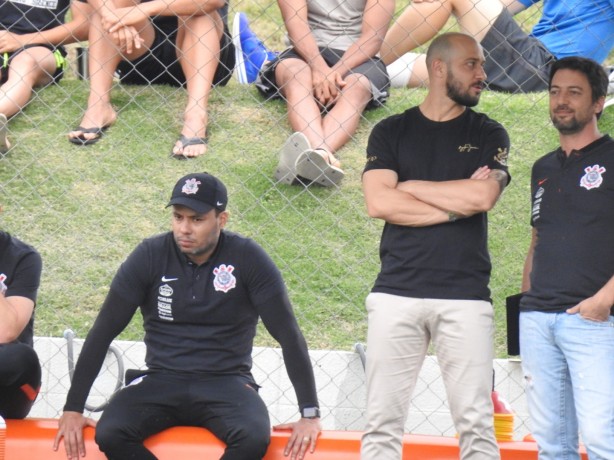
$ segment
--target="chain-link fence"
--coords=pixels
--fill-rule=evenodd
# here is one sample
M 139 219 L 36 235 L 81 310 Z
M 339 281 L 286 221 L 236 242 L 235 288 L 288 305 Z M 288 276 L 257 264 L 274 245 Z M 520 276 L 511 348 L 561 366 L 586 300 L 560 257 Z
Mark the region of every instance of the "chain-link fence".
M 365 112 L 350 142 L 338 152 L 346 175 L 340 187 L 290 186 L 275 182 L 273 175 L 281 146 L 290 133 L 284 102 L 265 100 L 253 86 L 241 85 L 233 78 L 225 87 L 213 87 L 208 106 L 210 139 L 206 155 L 190 161 L 176 161 L 168 157 L 182 127 L 182 114 L 187 101 L 185 89 L 162 85 L 131 86 L 114 82 L 110 98 L 118 118 L 97 143 L 86 147 L 69 144 L 65 134 L 79 124 L 88 100 L 88 79 L 78 78 L 79 56 L 86 56 L 87 42 L 68 47 L 71 66 L 61 83 L 34 92 L 31 104 L 8 123 L 8 136 L 13 146 L 0 159 L 0 202 L 4 210 L 0 227 L 36 247 L 43 255 L 44 269 L 37 310 L 36 332 L 42 362 L 52 370 L 37 406 L 48 416 L 57 416 L 68 387 L 68 347 L 62 336 L 68 327 L 83 338 L 91 326 L 118 265 L 141 239 L 168 229 L 170 216 L 164 208 L 176 179 L 187 172 L 205 170 L 220 176 L 230 190 L 230 229 L 256 239 L 274 259 L 283 273 L 301 327 L 311 348 L 321 396 L 341 422 L 333 424 L 337 428 L 360 429 L 364 401 L 362 367 L 353 345 L 366 339 L 364 300 L 379 269 L 378 246 L 382 224 L 366 217 L 360 183 L 368 134 L 376 122 L 423 100 L 425 89 L 392 89 L 386 106 Z M 529 170 L 533 160 L 555 147 L 557 138 L 548 120 L 546 92 L 521 95 L 485 93 L 478 108 L 506 126 L 512 142 L 510 168 L 513 180 L 490 218 L 490 242 L 493 264 L 492 292 L 497 324 L 496 355 L 506 358 L 504 297 L 518 291 L 528 239 Z M 407 429 L 416 433 L 454 434 L 449 421 L 438 418 L 446 410 L 445 393 L 436 372 L 429 368 L 421 380 Z M 230 20 L 238 10 L 248 12 L 253 30 L 273 49 L 283 48 L 285 33 L 277 5 L 270 0 L 242 0 L 230 4 Z M 284 368 L 282 362 L 256 358 L 255 372 L 264 388 L 275 388 L 271 401 L 294 401 L 291 386 L 277 383 L 276 373 Z M 515 407 L 523 406 L 521 384 L 515 365 L 498 364 L 497 385 Z M 143 365 L 139 358 L 142 333 L 139 317 L 120 337 L 127 345 L 119 347 L 128 367 Z M 257 336 L 257 355 L 269 353 L 276 343 L 262 329 Z M 533 7 L 523 16 L 522 28 L 529 29 L 539 16 L 539 10 Z M 606 111 L 600 125 L 605 133 L 612 130 L 614 115 Z M 517 430 L 528 431 L 523 421 Z M 295 408 L 286 415 L 295 417 Z
M 314 368 L 324 429 L 347 430 L 364 430 L 366 394 L 364 366 L 364 349 L 359 342 L 353 351 L 323 350 L 312 350 L 310 354 Z M 74 368 L 83 340 L 74 336 L 74 331 L 66 330 L 63 338 L 38 337 L 34 343 L 43 365 L 43 387 L 30 415 L 36 417 L 57 417 L 61 412 Z M 454 436 L 455 431 L 445 397 L 445 390 L 436 359 L 428 356 L 420 373 L 405 428 L 408 433 Z M 255 379 L 261 387 L 260 394 L 268 407 L 273 425 L 297 420 L 297 405 L 294 390 L 286 372 L 280 349 L 267 347 L 255 347 L 253 354 Z M 112 394 L 122 386 L 125 370 L 144 368 L 145 347 L 142 341 L 115 341 L 110 348 L 100 373 L 92 388 L 86 404 L 86 415 L 98 418 Z M 515 439 L 521 439 L 530 432 L 519 360 L 495 360 L 495 391 L 513 407 L 515 413 L 513 426 Z

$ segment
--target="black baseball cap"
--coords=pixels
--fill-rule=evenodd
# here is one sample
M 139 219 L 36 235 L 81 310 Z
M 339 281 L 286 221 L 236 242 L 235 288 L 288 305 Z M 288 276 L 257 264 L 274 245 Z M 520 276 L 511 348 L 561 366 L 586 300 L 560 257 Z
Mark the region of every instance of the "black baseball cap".
M 204 214 L 213 209 L 225 211 L 228 199 L 226 186 L 217 178 L 207 172 L 189 174 L 179 179 L 173 189 L 172 195 L 167 207 L 173 205 L 178 205 L 185 206 L 199 213 Z

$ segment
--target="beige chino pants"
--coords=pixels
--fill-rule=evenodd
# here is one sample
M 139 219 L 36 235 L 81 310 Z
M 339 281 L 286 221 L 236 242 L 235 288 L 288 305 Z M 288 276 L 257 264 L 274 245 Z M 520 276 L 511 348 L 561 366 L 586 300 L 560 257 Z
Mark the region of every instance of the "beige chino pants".
M 367 379 L 367 426 L 362 439 L 361 460 L 400 460 L 402 456 L 402 436 L 412 394 L 430 342 L 434 345 L 444 384 L 453 422 L 458 433 L 462 460 L 498 460 L 500 456 L 494 434 L 492 401 L 491 397 L 493 364 L 493 307 L 488 301 L 477 301 L 410 298 L 380 293 L 372 293 L 367 296 L 368 328 L 366 369 Z

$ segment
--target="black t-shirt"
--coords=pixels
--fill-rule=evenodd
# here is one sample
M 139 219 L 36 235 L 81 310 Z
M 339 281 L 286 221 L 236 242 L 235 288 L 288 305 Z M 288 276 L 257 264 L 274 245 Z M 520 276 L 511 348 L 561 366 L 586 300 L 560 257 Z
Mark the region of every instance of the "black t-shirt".
M 65 17 L 70 5 L 70 0 L 0 0 L 0 28 L 18 34 L 23 34 L 46 30 L 53 28 L 65 23 Z
M 560 148 L 536 161 L 532 169 L 531 186 L 532 200 L 531 223 L 537 233 L 537 241 L 534 250 L 532 269 L 530 276 L 530 289 L 522 298 L 521 309 L 527 311 L 562 312 L 596 293 L 614 274 L 614 140 L 606 135 L 578 151 L 572 151 L 568 158 Z
M 38 252 L 32 247 L 26 244 L 6 233 L 0 231 L 0 291 L 6 289 L 4 293 L 5 297 L 17 296 L 31 299 L 36 305 L 37 294 L 40 282 L 42 267 L 42 261 Z M 18 339 L 19 342 L 33 346 L 33 334 L 34 314 L 28 324 Z
M 487 213 L 480 213 L 454 222 L 424 227 L 412 227 L 385 223 L 380 245 L 381 270 L 372 291 L 408 297 L 474 300 L 490 300 L 489 283 L 491 266 L 487 245 Z M 399 182 L 411 180 L 445 181 L 469 178 L 481 165 L 507 172 L 507 158 L 509 150 L 509 138 L 503 126 L 484 115 L 467 108 L 461 116 L 449 121 L 435 122 L 426 118 L 417 106 L 402 113 L 383 120 L 374 127 L 368 141 L 366 170 L 387 169 L 397 172 Z

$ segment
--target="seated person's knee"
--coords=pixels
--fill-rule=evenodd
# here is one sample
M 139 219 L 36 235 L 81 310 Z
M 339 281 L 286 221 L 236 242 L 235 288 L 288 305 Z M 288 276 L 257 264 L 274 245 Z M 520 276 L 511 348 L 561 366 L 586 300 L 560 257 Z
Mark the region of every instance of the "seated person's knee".
M 270 426 L 263 426 L 253 425 L 251 426 L 246 426 L 236 427 L 230 434 L 227 444 L 229 448 L 236 452 L 243 452 L 247 454 L 247 458 L 261 458 L 254 455 L 259 452 L 263 457 L 266 452 L 270 443 Z
M 135 431 L 134 429 L 115 422 L 117 421 L 109 422 L 103 416 L 97 424 L 95 432 L 95 443 L 99 446 L 100 450 L 106 453 L 116 451 L 121 448 L 123 443 L 130 439 L 133 440 L 139 437 L 135 433 L 131 436 L 131 431 Z
M 345 95 L 353 94 L 361 98 L 370 98 L 372 93 L 371 83 L 368 78 L 364 75 L 360 74 L 350 74 L 345 77 L 344 78 L 347 84 L 342 90 Z

